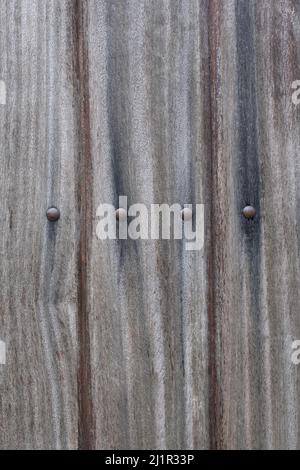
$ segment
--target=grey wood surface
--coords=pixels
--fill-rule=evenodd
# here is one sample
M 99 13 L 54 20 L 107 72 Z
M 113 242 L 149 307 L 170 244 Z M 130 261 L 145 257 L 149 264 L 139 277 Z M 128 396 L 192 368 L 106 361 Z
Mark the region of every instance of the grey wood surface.
M 88 279 L 91 364 L 92 373 L 91 390 L 94 408 L 95 446 L 124 448 L 155 448 L 208 447 L 208 384 L 206 292 L 207 288 L 205 256 L 203 252 L 185 252 L 181 241 L 124 240 L 101 242 L 92 235 L 89 241 L 90 262 Z M 128 195 L 128 205 L 135 203 L 202 203 L 206 197 L 205 178 L 208 168 L 210 138 L 206 113 L 209 103 L 207 12 L 205 2 L 142 2 L 135 0 L 128 2 L 111 1 L 107 2 L 90 1 L 86 10 L 86 38 L 89 55 L 90 113 L 92 175 L 92 214 L 96 213 L 97 206 L 103 202 L 113 202 L 117 207 L 119 195 Z M 92 234 L 97 230 L 95 218 Z
M 300 337 L 299 256 L 299 143 L 299 110 L 293 104 L 291 98 L 291 84 L 299 74 L 300 32 L 300 3 L 292 1 L 228 1 L 224 2 L 212 1 L 210 5 L 210 41 L 211 46 L 213 147 L 212 158 L 212 195 L 213 231 L 211 238 L 213 245 L 213 319 L 211 327 L 213 331 L 214 396 L 211 414 L 214 418 L 213 433 L 213 446 L 219 448 L 299 448 L 299 369 L 291 361 L 292 341 Z M 259 215 L 251 222 L 240 217 L 240 210 L 247 204 L 255 205 Z
M 300 368 L 291 362 L 292 342 L 300 338 L 299 188 L 300 108 L 293 105 L 291 83 L 300 79 L 300 1 L 293 0 L 51 0 L 0 0 L 0 80 L 6 81 L 6 104 L 0 104 L 0 267 L 0 339 L 6 343 L 6 365 L 0 365 L 0 448 L 166 449 L 300 448 Z M 205 204 L 205 245 L 202 251 L 186 251 L 181 240 L 98 240 L 96 208 L 102 203 L 118 204 L 119 195 L 128 196 L 128 203 Z M 57 223 L 48 222 L 45 213 L 48 206 L 59 206 L 61 217 Z M 254 220 L 245 220 L 240 211 L 249 203 L 258 211 Z
M 77 360 L 78 352 L 77 324 L 78 302 L 78 198 L 77 194 L 79 177 L 78 160 L 78 102 L 74 69 L 73 6 L 72 2 L 39 0 L 0 0 L 0 61 L 1 79 L 5 81 L 7 90 L 6 105 L 1 105 L 1 155 L 0 172 L 1 264 L 0 337 L 7 345 L 7 363 L 1 367 L 0 402 L 0 448 L 76 448 L 78 440 Z M 57 224 L 48 223 L 45 214 L 48 205 L 58 205 L 63 215 Z

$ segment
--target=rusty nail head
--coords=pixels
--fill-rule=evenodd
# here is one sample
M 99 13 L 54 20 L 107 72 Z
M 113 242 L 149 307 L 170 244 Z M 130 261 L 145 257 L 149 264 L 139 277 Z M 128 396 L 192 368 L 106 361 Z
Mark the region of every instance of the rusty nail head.
M 122 208 L 118 208 L 116 211 L 116 219 L 119 221 L 125 221 L 127 218 L 127 212 L 126 210 Z
M 60 217 L 60 210 L 55 207 L 51 207 L 47 209 L 46 215 L 48 220 L 52 222 L 53 222 L 57 221 Z
M 183 221 L 188 221 L 192 220 L 192 215 L 193 217 L 192 210 L 189 208 L 184 208 L 181 212 L 181 217 Z
M 256 213 L 256 209 L 252 206 L 249 205 L 249 206 L 244 207 L 243 211 L 242 209 L 242 214 L 243 214 L 245 218 L 249 219 L 253 219 L 255 217 Z

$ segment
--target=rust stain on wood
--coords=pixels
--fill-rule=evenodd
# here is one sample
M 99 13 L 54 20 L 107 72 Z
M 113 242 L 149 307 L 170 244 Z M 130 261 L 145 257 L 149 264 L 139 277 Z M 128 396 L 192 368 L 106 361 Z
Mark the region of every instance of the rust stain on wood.
M 89 54 L 86 36 L 86 24 L 87 2 L 83 0 L 76 0 L 74 9 L 75 15 L 75 34 L 78 50 L 78 84 L 80 100 L 80 121 L 79 125 L 80 145 L 79 184 L 79 202 L 80 232 L 78 266 L 79 279 L 78 288 L 78 330 L 79 352 L 78 381 L 78 394 L 79 414 L 78 418 L 79 432 L 78 436 L 79 444 L 79 449 L 87 450 L 95 448 L 94 437 L 94 426 L 93 405 L 91 387 L 91 370 L 89 308 L 88 287 L 89 243 L 92 236 L 92 190 L 91 181 L 93 180 L 90 141 L 89 70 Z

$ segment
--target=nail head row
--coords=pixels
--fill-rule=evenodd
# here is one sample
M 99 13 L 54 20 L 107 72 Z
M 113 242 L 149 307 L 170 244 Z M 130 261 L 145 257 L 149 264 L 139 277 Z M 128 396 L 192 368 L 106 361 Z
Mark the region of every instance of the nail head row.
M 54 207 L 49 207 L 46 213 L 47 219 L 52 222 L 59 220 L 60 216 L 60 212 L 58 208 Z M 252 206 L 248 205 L 242 211 L 243 216 L 248 219 L 253 219 L 256 214 L 256 209 Z M 191 208 L 184 208 L 181 212 L 181 217 L 183 221 L 190 221 L 193 215 Z M 116 219 L 119 221 L 125 221 L 127 218 L 127 214 L 126 210 L 122 208 L 118 208 L 116 211 Z

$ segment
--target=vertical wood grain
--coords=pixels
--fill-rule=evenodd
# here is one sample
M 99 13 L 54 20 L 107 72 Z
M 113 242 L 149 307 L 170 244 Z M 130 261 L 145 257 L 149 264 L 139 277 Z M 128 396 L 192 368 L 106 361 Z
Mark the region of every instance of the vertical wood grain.
M 296 2 L 217 1 L 211 1 L 210 30 L 212 84 L 212 137 L 213 141 L 212 168 L 213 213 L 214 229 L 213 267 L 214 277 L 212 286 L 214 343 L 213 347 L 215 388 L 212 412 L 214 423 L 212 444 L 214 448 L 247 448 L 252 449 L 299 448 L 299 372 L 291 360 L 292 341 L 299 337 L 299 239 L 298 235 L 299 149 L 299 113 L 291 101 L 291 83 L 299 73 L 299 9 Z M 249 204 L 256 206 L 257 216 L 254 220 L 247 220 L 240 216 L 242 208 Z
M 89 51 L 89 77 L 91 144 L 93 179 L 90 183 L 93 208 L 93 233 L 89 243 L 90 259 L 88 281 L 91 345 L 92 386 L 96 425 L 96 446 L 102 448 L 206 448 L 208 444 L 208 410 L 206 286 L 206 261 L 204 252 L 186 252 L 181 241 L 101 241 L 96 239 L 96 208 L 101 203 L 111 203 L 118 207 L 118 195 L 128 196 L 128 205 L 138 202 L 148 205 L 152 203 L 204 203 L 206 196 L 205 178 L 209 153 L 209 119 L 205 113 L 209 105 L 208 66 L 207 2 L 155 1 L 92 1 L 86 3 L 87 32 Z
M 90 258 L 89 241 L 92 236 L 92 189 L 93 171 L 91 155 L 90 132 L 90 104 L 89 81 L 89 72 L 88 68 L 89 58 L 86 35 L 86 15 L 85 8 L 88 3 L 77 0 L 75 4 L 75 27 L 77 46 L 76 66 L 78 74 L 79 112 L 80 116 L 79 127 L 79 140 L 80 144 L 79 161 L 79 185 L 78 190 L 80 231 L 78 265 L 79 282 L 78 291 L 78 330 L 79 352 L 78 375 L 78 404 L 79 408 L 78 421 L 78 447 L 82 450 L 94 449 L 95 445 L 93 405 L 93 399 L 91 391 L 91 362 L 89 316 L 89 304 L 87 280 Z
M 72 1 L 44 0 L 0 1 L 0 76 L 6 82 L 7 94 L 6 105 L 0 108 L 1 157 L 0 164 L 1 219 L 0 322 L 0 338 L 6 343 L 7 361 L 0 371 L 0 447 L 6 449 L 77 448 L 78 409 L 77 402 L 77 261 L 76 257 L 78 241 L 77 213 L 78 155 L 78 125 L 76 87 L 73 63 L 74 47 L 72 29 L 74 10 Z M 56 223 L 47 222 L 45 212 L 49 205 L 59 206 L 62 218 Z
M 292 82 L 300 79 L 300 5 L 294 0 L 0 0 L 0 83 L 6 87 L 6 99 L 0 102 L 0 340 L 5 346 L 6 364 L 0 364 L 0 448 L 159 449 L 297 449 L 300 444 L 299 369 L 291 360 L 293 340 L 300 339 L 299 185 L 300 109 L 292 103 Z M 102 202 L 117 205 L 120 195 L 127 196 L 129 203 L 205 204 L 205 245 L 202 251 L 188 252 L 180 240 L 97 240 L 97 208 Z M 48 222 L 44 213 L 50 204 L 59 207 L 62 216 L 57 223 Z M 258 213 L 253 220 L 245 220 L 240 211 L 250 203 Z

